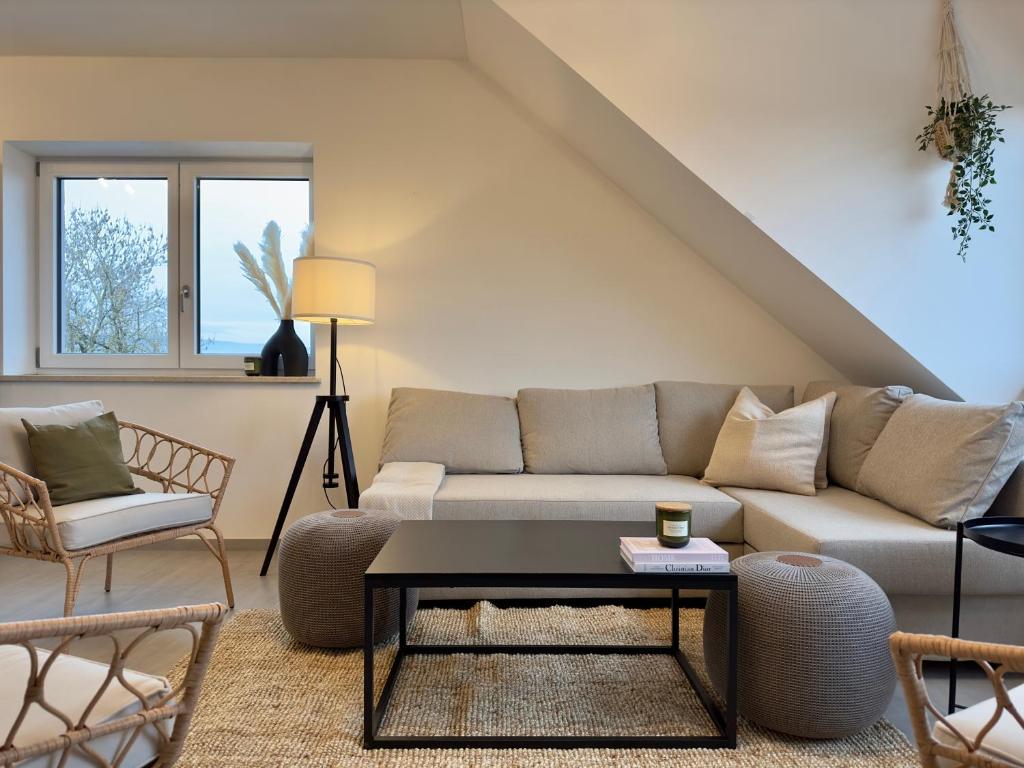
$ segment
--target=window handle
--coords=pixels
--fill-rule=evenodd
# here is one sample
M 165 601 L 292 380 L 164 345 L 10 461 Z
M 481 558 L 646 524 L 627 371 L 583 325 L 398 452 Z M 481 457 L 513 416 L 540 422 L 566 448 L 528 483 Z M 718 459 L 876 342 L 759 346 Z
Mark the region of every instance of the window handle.
M 190 296 L 190 286 L 184 284 L 179 291 L 179 310 L 180 314 L 185 312 L 185 302 Z

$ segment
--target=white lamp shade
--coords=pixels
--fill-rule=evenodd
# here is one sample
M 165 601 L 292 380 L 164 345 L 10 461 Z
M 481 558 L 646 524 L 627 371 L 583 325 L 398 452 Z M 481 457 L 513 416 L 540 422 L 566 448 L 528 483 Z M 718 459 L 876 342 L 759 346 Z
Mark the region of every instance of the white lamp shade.
M 310 256 L 295 259 L 293 263 L 293 282 L 292 311 L 294 319 L 317 323 L 328 323 L 333 318 L 343 325 L 358 325 L 373 324 L 375 317 L 375 266 L 368 262 L 340 257 Z

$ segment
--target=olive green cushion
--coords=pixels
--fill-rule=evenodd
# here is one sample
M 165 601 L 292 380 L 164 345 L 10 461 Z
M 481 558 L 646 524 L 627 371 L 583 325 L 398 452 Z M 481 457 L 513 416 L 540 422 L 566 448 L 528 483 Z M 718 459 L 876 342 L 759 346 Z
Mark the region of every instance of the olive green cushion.
M 123 456 L 117 418 L 111 411 L 74 425 L 34 425 L 23 419 L 22 423 L 28 435 L 29 447 L 37 476 L 46 483 L 52 505 L 59 505 L 99 498 L 140 493 L 144 491 L 135 487 Z

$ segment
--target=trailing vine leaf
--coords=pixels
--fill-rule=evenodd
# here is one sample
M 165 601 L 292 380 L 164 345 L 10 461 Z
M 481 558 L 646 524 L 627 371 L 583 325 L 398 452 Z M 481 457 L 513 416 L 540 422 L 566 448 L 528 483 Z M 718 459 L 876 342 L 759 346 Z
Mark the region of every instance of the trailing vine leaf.
M 980 97 L 971 95 L 951 103 L 942 98 L 937 107 L 927 106 L 927 112 L 931 120 L 916 138 L 921 152 L 934 145 L 941 156 L 953 162 L 945 203 L 950 207 L 948 215 L 957 215 L 956 225 L 951 227 L 954 241 L 958 242 L 958 255 L 965 261 L 973 230 L 994 232 L 993 216 L 988 207 L 992 199 L 985 196 L 985 188 L 996 183 L 994 164 L 994 144 L 1004 142 L 1003 129 L 996 126 L 996 114 L 1011 107 L 1004 105 L 995 105 L 987 94 Z

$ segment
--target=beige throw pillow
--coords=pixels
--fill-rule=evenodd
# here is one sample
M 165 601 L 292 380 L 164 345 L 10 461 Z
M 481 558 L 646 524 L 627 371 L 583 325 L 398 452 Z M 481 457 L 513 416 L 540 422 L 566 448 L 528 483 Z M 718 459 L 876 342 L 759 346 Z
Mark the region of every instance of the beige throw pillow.
M 923 395 L 911 395 L 893 414 L 863 464 L 857 483 L 856 490 L 939 527 L 954 528 L 956 523 L 984 515 L 1024 456 L 1024 404 L 1017 402 L 1001 405 L 977 405 L 939 400 Z
M 776 414 L 759 400 L 749 388 L 744 387 L 729 412 L 720 432 L 702 482 L 718 486 L 727 485 L 766 490 L 775 490 L 804 495 L 815 495 L 816 470 L 824 442 L 825 421 L 835 397 L 833 393 Z
M 830 427 L 832 416 L 837 399 L 837 394 L 833 391 L 821 396 L 826 398 L 826 411 L 822 444 L 815 470 L 815 488 L 819 490 L 826 489 L 829 484 L 827 472 L 830 443 Z
M 727 415 L 743 385 L 718 384 L 697 382 L 655 381 L 657 416 L 660 443 L 669 474 L 700 477 L 709 462 L 717 436 Z M 749 385 L 760 401 L 778 412 L 795 406 L 793 385 Z

